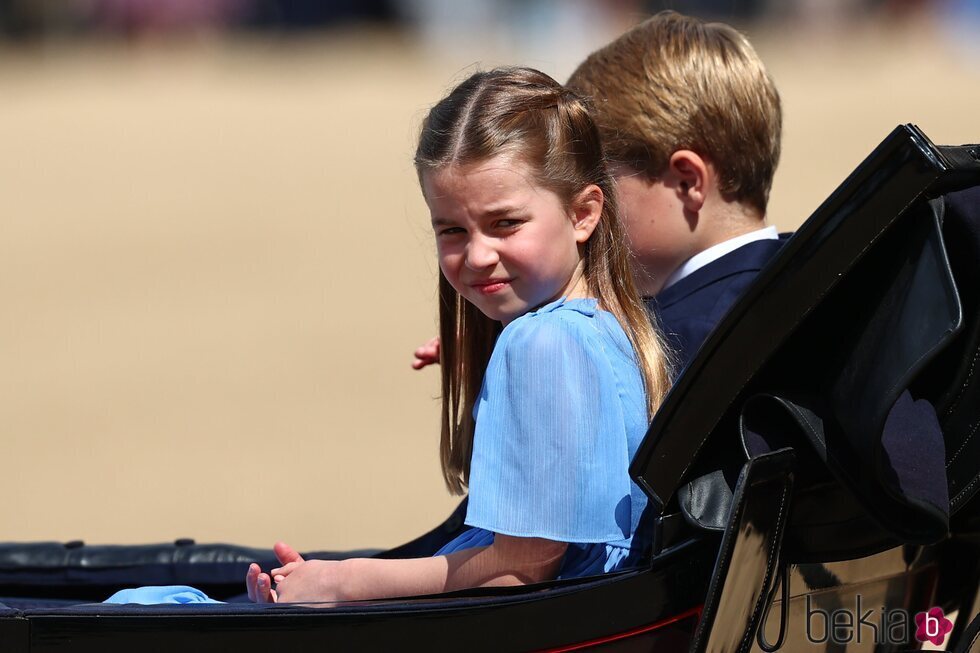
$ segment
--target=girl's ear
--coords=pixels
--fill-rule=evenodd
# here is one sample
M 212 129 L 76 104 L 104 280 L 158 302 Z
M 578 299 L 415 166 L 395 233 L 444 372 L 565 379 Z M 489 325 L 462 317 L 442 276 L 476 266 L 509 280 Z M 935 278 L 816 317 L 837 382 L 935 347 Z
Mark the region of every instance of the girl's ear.
M 598 186 L 593 184 L 586 187 L 576 195 L 571 204 L 571 219 L 577 243 L 583 244 L 590 238 L 600 219 L 604 204 L 604 193 Z
M 707 162 L 698 154 L 689 150 L 677 150 L 671 156 L 668 163 L 667 176 L 671 177 L 679 198 L 683 204 L 685 209 L 697 213 L 702 207 L 706 199 L 709 170 Z

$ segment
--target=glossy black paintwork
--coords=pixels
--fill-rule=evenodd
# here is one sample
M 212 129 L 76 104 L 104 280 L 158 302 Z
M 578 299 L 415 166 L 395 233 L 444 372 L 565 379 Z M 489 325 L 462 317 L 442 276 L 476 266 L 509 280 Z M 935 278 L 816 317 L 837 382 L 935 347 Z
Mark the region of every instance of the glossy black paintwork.
M 733 506 L 724 537 L 720 546 L 700 623 L 691 653 L 721 653 L 748 650 L 752 645 L 767 600 L 781 572 L 779 551 L 790 507 L 795 459 L 792 450 L 787 449 L 762 455 L 747 462 L 743 468 L 735 490 Z

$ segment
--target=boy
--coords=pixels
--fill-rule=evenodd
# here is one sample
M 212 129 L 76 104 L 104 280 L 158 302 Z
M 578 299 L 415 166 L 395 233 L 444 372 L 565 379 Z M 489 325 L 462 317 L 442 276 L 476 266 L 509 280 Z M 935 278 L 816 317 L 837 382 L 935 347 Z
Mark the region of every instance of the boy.
M 589 56 L 572 75 L 566 86 L 593 99 L 595 116 L 617 183 L 618 196 L 635 258 L 638 285 L 678 354 L 681 369 L 689 362 L 708 333 L 782 244 L 774 227 L 765 226 L 767 200 L 780 150 L 781 112 L 779 96 L 758 55 L 744 36 L 726 24 L 708 23 L 669 11 L 657 14 Z

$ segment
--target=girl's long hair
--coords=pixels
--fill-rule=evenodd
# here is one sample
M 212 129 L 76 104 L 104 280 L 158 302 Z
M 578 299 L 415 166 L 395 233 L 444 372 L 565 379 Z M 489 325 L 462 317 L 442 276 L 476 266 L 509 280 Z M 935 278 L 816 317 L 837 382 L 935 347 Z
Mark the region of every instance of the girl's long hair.
M 604 194 L 603 211 L 597 226 L 584 247 L 584 275 L 590 293 L 599 301 L 599 307 L 615 315 L 630 341 L 642 373 L 651 417 L 670 387 L 668 354 L 634 286 L 628 244 L 617 210 L 613 182 L 606 165 L 598 134 L 584 100 L 539 71 L 527 68 L 500 68 L 470 76 L 430 110 L 421 128 L 415 163 L 420 180 L 427 171 L 481 162 L 498 155 L 509 155 L 529 165 L 539 185 L 556 193 L 567 206 L 583 188 L 594 183 Z M 440 271 L 439 290 L 442 390 L 441 464 L 447 485 L 452 493 L 461 494 L 467 485 L 475 424 L 471 415 L 500 326 L 459 295 Z

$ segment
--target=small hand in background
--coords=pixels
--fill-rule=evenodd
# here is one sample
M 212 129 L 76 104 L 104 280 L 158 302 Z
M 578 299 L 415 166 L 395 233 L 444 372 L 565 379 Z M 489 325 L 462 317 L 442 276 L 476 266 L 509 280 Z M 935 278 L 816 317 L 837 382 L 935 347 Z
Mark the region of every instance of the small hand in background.
M 415 350 L 414 355 L 414 359 L 412 365 L 413 369 L 420 370 L 430 365 L 439 364 L 440 356 L 440 340 L 437 335 Z

